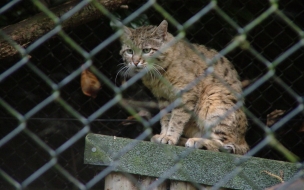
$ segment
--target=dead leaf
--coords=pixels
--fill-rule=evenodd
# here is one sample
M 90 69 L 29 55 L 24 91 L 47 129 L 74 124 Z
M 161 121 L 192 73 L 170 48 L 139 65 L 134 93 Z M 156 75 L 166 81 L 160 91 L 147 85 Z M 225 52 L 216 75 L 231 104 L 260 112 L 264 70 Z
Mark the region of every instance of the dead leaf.
M 81 87 L 82 91 L 85 95 L 90 96 L 94 98 L 96 98 L 98 92 L 101 88 L 101 85 L 99 81 L 95 75 L 87 69 L 86 69 L 82 71 L 81 76 Z
M 246 79 L 242 81 L 241 80 L 242 88 L 244 88 L 250 85 L 251 83 L 252 82 L 248 79 Z
M 137 114 L 141 117 L 142 117 L 147 120 L 151 119 L 151 113 L 146 110 L 140 110 Z M 134 116 L 128 116 L 126 120 L 122 122 L 122 125 L 126 126 L 129 125 L 136 123 L 138 121 L 136 121 Z
M 280 116 L 282 116 L 285 112 L 285 110 L 277 110 L 277 109 L 271 112 L 271 113 L 267 115 L 267 120 L 266 125 L 269 126 L 270 126 L 277 122 L 280 118 Z
M 135 117 L 133 116 L 128 116 L 126 120 L 121 123 L 121 124 L 125 126 L 130 125 L 136 123 Z

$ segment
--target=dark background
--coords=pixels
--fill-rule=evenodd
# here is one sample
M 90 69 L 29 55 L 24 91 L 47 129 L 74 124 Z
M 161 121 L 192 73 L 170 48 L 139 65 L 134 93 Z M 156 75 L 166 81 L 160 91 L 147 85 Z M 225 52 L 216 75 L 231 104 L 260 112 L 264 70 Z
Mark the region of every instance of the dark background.
M 30 175 L 50 160 L 48 153 L 42 149 L 25 134 L 21 132 L 0 149 L 0 167 L 17 181 L 22 182 Z M 0 83 L 0 96 L 15 109 L 23 115 L 50 95 L 52 91 L 50 87 L 27 66 L 24 66 Z M 37 135 L 52 148 L 56 149 L 82 129 L 83 125 L 67 112 L 58 103 L 53 102 L 34 115 L 27 123 L 27 128 Z M 53 37 L 45 42 L 31 54 L 31 62 L 35 65 L 54 81 L 58 83 L 84 63 L 84 58 L 58 37 Z M 262 55 L 271 62 L 281 55 L 300 40 L 299 35 L 277 16 L 273 15 L 266 19 L 247 34 L 247 38 L 251 45 Z M 298 106 L 296 98 L 291 96 L 285 89 L 271 79 L 256 89 L 246 97 L 246 108 L 262 121 L 266 123 L 267 114 L 276 109 L 283 109 L 288 113 Z M 214 11 L 211 11 L 187 30 L 187 39 L 192 42 L 202 44 L 220 51 L 230 43 L 237 33 L 229 24 Z M 80 76 L 61 89 L 61 97 L 83 116 L 89 116 L 114 97 L 114 92 L 104 84 L 96 99 L 85 96 L 80 89 Z M 125 126 L 121 124 L 129 115 L 121 106 L 114 106 L 91 124 L 91 132 L 108 135 L 135 138 L 141 133 L 143 127 L 139 124 Z M 89 51 L 108 38 L 114 32 L 110 25 L 110 20 L 104 18 L 86 24 L 65 32 L 83 48 Z M 269 2 L 262 0 L 251 0 L 245 1 L 228 0 L 219 2 L 219 7 L 243 28 L 269 8 Z M 84 137 L 60 155 L 58 163 L 80 181 L 85 183 L 92 179 L 97 172 L 94 168 L 83 164 L 84 142 Z M 304 80 L 303 48 L 300 49 L 283 61 L 276 69 L 276 74 L 293 90 L 300 96 L 304 97 L 303 78 Z M 290 120 L 283 127 L 276 132 L 277 139 L 289 150 L 304 160 L 304 135 L 303 112 Z M 253 82 L 261 77 L 268 71 L 267 67 L 247 51 L 237 48 L 227 55 L 238 70 L 241 80 L 249 79 Z M 98 53 L 94 58 L 94 65 L 114 83 L 116 74 L 119 69 L 118 64 L 122 62 L 119 54 L 120 44 L 117 40 Z M 183 23 L 208 4 L 208 1 L 171 1 L 159 1 L 160 5 L 174 17 L 179 23 Z M 50 169 L 31 184 L 28 188 L 46 188 L 69 189 L 75 187 L 56 170 Z M 0 16 L 0 27 L 15 23 L 39 12 L 29 1 L 24 1 L 14 6 L 11 10 Z M 279 9 L 303 30 L 304 16 L 304 4 L 301 0 L 295 1 L 284 0 L 279 3 Z M 20 124 L 5 109 L 0 108 L 0 140 Z M 151 94 L 139 82 L 124 92 L 124 97 L 136 100 L 153 100 Z M 249 118 L 249 129 L 247 135 L 247 140 L 251 148 L 257 145 L 265 136 L 264 132 Z M 265 147 L 254 156 L 265 158 L 286 161 L 286 158 L 276 151 L 269 147 Z M 165 18 L 154 9 L 150 8 L 144 13 L 151 24 L 157 25 Z M 129 5 L 129 9 L 117 11 L 116 14 L 123 17 L 136 10 L 145 2 L 140 1 Z M 0 65 L 1 74 L 19 60 L 3 60 Z M 8 183 L 0 181 L 0 189 L 12 188 Z M 175 35 L 177 29 L 170 24 L 169 31 Z M 104 187 L 102 181 L 93 187 L 100 188 Z M 159 129 L 159 123 L 152 127 L 156 133 Z M 55 1 L 49 6 L 55 6 L 59 1 Z M 1 6 L 9 1 L 3 1 Z M 116 85 L 121 85 L 119 79 Z

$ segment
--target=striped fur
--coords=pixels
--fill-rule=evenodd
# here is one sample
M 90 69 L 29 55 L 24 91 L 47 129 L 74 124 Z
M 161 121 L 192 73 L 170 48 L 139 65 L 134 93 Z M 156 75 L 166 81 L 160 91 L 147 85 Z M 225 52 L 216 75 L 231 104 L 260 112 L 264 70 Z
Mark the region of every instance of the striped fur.
M 132 76 L 143 70 L 148 70 L 142 79 L 144 85 L 148 87 L 159 101 L 160 105 L 167 103 L 171 103 L 179 97 L 179 92 L 199 77 L 202 77 L 198 82 L 181 96 L 181 104 L 176 107 L 170 112 L 164 115 L 160 121 L 162 128 L 161 133 L 152 137 L 151 141 L 154 142 L 174 145 L 179 143 L 183 143 L 188 147 L 201 148 L 216 151 L 223 149 L 236 154 L 245 154 L 249 149 L 245 139 L 245 135 L 247 128 L 247 120 L 243 111 L 239 107 L 233 108 L 238 103 L 243 103 L 243 99 L 238 99 L 237 94 L 242 94 L 241 83 L 237 73 L 232 64 L 223 56 L 209 68 L 205 60 L 211 59 L 219 53 L 204 46 L 195 44 L 190 45 L 183 40 L 177 41 L 167 30 L 168 23 L 164 20 L 158 27 L 154 26 L 145 26 L 135 29 L 124 27 L 124 33 L 121 38 L 122 44 L 122 48 L 120 52 L 124 61 L 124 67 L 120 70 L 124 75 Z M 182 135 L 189 139 L 186 140 L 181 138 Z M 171 46 L 166 45 L 173 42 Z

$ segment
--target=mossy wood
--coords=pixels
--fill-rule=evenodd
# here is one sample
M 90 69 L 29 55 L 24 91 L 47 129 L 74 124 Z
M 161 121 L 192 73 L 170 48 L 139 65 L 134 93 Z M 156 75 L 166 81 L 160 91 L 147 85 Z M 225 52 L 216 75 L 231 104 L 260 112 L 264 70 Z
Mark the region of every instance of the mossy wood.
M 94 134 L 87 134 L 85 142 L 84 164 L 88 164 L 102 166 L 115 166 L 115 171 L 161 178 L 166 178 L 174 180 L 194 182 L 199 184 L 212 185 L 222 182 L 221 187 L 236 189 L 262 189 L 280 183 L 278 179 L 267 174 L 263 170 L 278 176 L 282 170 L 285 182 L 294 176 L 298 170 L 297 164 L 286 162 L 265 159 L 253 157 L 247 158 L 237 155 L 224 153 L 193 149 L 182 147 L 158 144 L 149 142 Z

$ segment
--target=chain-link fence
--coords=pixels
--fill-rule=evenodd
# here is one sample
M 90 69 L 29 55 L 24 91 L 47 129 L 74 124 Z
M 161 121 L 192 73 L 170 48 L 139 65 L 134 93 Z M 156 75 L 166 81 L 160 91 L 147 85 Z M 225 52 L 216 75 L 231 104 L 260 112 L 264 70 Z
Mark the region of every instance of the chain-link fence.
M 243 85 L 244 109 L 248 118 L 248 128 L 246 139 L 251 149 L 246 155 L 276 160 L 304 162 L 304 136 L 303 101 L 304 63 L 303 33 L 304 5 L 302 1 L 251 0 L 245 1 L 199 1 L 195 0 L 187 1 L 180 0 L 160 1 L 103 1 L 93 0 L 73 1 L 55 0 L 43 1 L 35 0 L 29 1 L 7 0 L 0 3 L 0 57 L 1 61 L 0 90 L 0 118 L 1 128 L 0 147 L 1 153 L 0 160 L 1 174 L 0 189 L 41 189 L 104 188 L 104 180 L 93 181 L 94 176 L 100 174 L 100 170 L 83 164 L 84 142 L 85 136 L 90 132 L 112 136 L 125 137 L 133 139 L 149 140 L 152 134 L 141 133 L 150 127 L 153 134 L 160 133 L 159 110 L 151 105 L 148 116 L 144 115 L 144 121 L 136 117 L 140 111 L 135 107 L 126 106 L 126 100 L 154 103 L 155 99 L 151 93 L 141 82 L 139 76 L 126 81 L 117 75 L 121 61 L 119 53 L 121 46 L 119 39 L 123 29 L 115 30 L 112 26 L 116 19 L 121 20 L 123 24 L 134 27 L 148 24 L 157 25 L 165 18 L 169 23 L 169 31 L 177 37 L 185 36 L 191 43 L 202 44 L 218 51 L 232 62 L 239 74 Z M 81 89 L 81 73 L 87 68 L 97 77 L 101 84 L 101 88 L 97 93 L 96 98 L 85 96 Z

